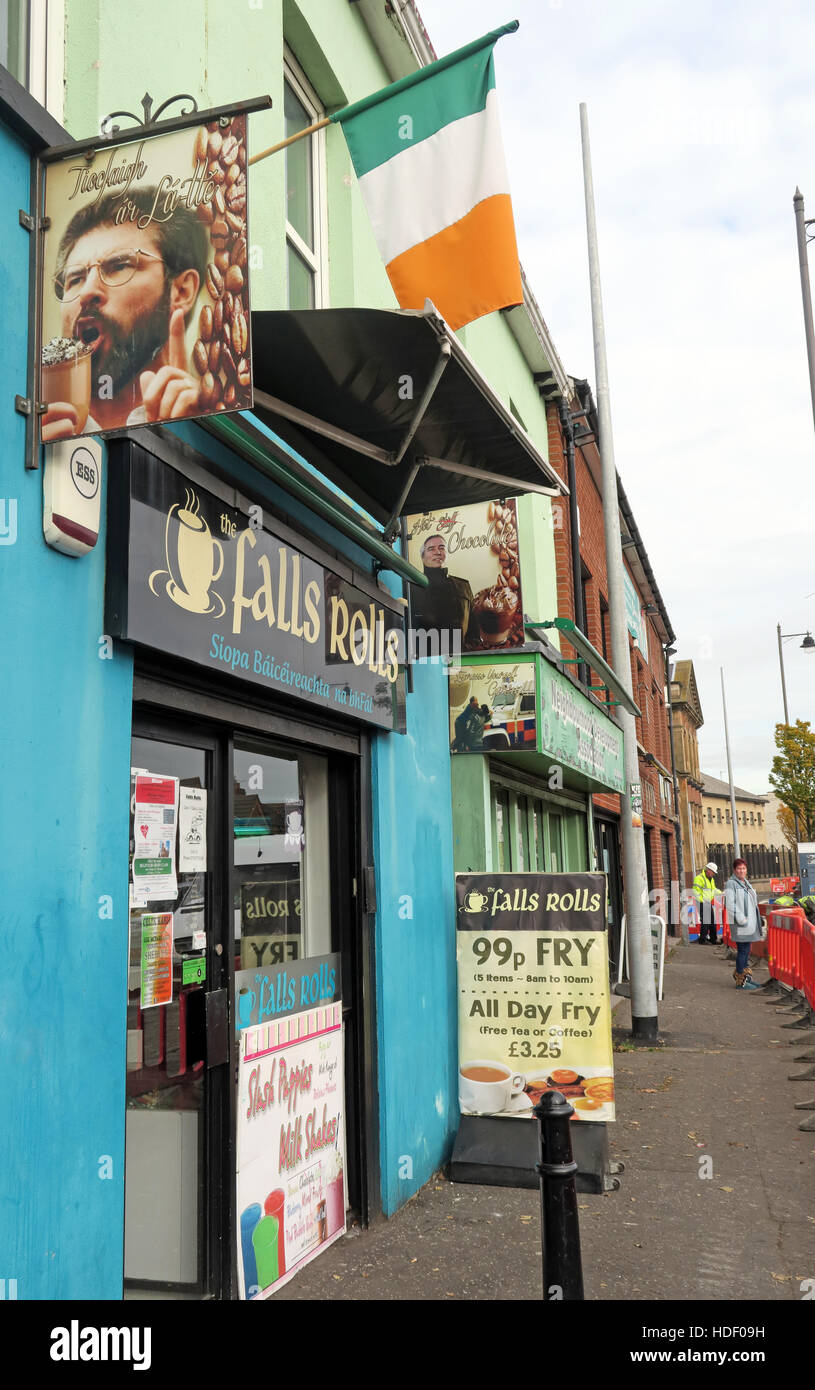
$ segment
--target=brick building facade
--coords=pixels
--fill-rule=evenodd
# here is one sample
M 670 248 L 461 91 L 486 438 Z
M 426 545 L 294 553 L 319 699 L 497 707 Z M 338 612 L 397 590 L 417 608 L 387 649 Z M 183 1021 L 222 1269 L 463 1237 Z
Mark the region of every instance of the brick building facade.
M 674 745 L 684 862 L 684 887 L 690 887 L 694 876 L 699 872 L 707 861 L 702 801 L 702 783 L 699 759 L 698 732 L 704 721 L 692 661 L 684 660 L 675 663 L 671 669 L 671 701 L 674 712 Z
M 671 904 L 671 884 L 678 882 L 673 771 L 666 692 L 665 650 L 675 637 L 630 507 L 618 475 L 618 493 L 629 615 L 629 649 L 633 695 L 642 713 L 636 722 L 649 889 L 666 895 L 654 900 L 656 912 L 664 905 L 670 928 L 678 928 L 678 903 Z M 575 380 L 570 419 L 552 402 L 548 407 L 549 459 L 568 485 L 569 433 L 573 434 L 576 497 L 553 499 L 559 616 L 572 618 L 607 661 L 612 665 L 602 494 L 602 476 L 595 408 L 588 382 Z M 617 795 L 594 795 L 596 867 L 609 873 L 612 960 L 623 906 L 619 825 L 620 809 Z M 580 590 L 577 596 L 569 508 L 576 504 L 579 523 Z M 593 679 L 585 666 L 576 668 L 585 682 Z M 574 658 L 577 654 L 563 641 L 564 656 Z M 607 693 L 597 689 L 598 699 Z

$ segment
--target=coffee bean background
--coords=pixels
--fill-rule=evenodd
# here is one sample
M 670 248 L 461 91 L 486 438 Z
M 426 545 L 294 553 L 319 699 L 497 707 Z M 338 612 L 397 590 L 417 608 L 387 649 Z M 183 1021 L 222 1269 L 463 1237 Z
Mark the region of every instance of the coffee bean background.
M 203 303 L 198 320 L 198 337 L 191 353 L 194 367 L 201 379 L 201 402 L 205 407 L 219 411 L 246 409 L 251 405 L 250 340 L 247 271 L 246 176 L 246 117 L 234 116 L 226 127 L 216 121 L 197 130 L 194 151 L 194 161 L 206 162 L 208 175 L 216 186 L 212 200 L 198 207 L 198 219 L 207 227 L 212 253 L 202 293 Z

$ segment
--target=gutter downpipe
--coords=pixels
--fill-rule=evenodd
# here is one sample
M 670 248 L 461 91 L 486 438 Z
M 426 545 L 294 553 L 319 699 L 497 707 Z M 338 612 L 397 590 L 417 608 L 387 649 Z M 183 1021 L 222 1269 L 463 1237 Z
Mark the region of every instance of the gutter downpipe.
M 565 437 L 568 486 L 570 495 L 568 508 L 571 546 L 575 623 L 581 632 L 586 633 L 582 586 L 582 575 L 580 559 L 574 438 L 574 432 L 565 398 L 560 396 L 558 402 L 561 427 Z M 590 684 L 585 663 L 578 665 L 578 677 L 584 685 Z
M 682 915 L 682 894 L 684 887 L 684 854 L 678 781 L 676 766 L 674 733 L 673 706 L 671 695 L 671 687 L 669 653 L 672 649 L 666 646 L 664 649 L 665 670 L 669 720 L 669 736 L 671 756 L 671 765 L 676 817 L 676 848 L 678 889 L 676 906 L 681 935 L 685 944 L 689 944 L 689 926 Z M 674 908 L 673 885 L 671 895 L 671 908 Z

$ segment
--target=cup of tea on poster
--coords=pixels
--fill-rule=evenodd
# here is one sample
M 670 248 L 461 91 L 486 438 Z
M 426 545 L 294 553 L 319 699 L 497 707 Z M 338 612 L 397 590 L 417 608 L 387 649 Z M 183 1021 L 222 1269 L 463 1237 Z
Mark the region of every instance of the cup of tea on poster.
M 43 444 L 80 435 L 249 408 L 252 402 L 247 202 L 247 115 L 235 114 L 212 122 L 139 139 L 80 155 L 70 155 L 46 164 L 41 336 L 40 396 L 47 408 L 40 418 Z

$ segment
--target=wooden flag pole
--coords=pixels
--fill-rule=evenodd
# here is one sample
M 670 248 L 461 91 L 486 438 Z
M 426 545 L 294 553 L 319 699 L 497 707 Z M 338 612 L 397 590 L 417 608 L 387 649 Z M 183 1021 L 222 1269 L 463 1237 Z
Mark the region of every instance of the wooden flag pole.
M 247 162 L 250 166 L 299 140 L 316 132 L 330 124 L 330 118 L 325 118 L 309 126 L 272 146 L 252 156 Z

